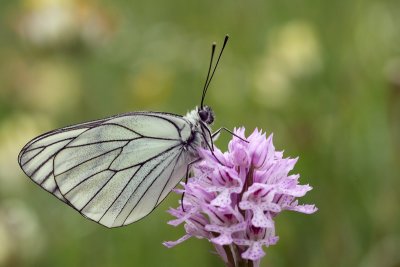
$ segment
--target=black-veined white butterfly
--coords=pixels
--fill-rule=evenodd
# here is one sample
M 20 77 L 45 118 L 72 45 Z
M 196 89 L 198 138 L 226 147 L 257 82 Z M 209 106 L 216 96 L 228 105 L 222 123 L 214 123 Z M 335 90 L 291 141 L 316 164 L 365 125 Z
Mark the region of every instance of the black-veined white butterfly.
M 183 116 L 161 112 L 133 112 L 71 126 L 51 131 L 37 137 L 24 146 L 18 157 L 18 161 L 23 171 L 38 185 L 75 209 L 84 216 L 107 227 L 118 227 L 132 223 L 147 215 L 164 200 L 167 195 L 188 172 L 190 164 L 199 159 L 197 149 L 201 147 L 213 151 L 213 136 L 210 127 L 214 119 L 213 113 L 210 107 L 203 105 L 205 96 L 228 39 L 227 35 L 212 72 L 213 59 L 216 45 L 212 45 L 211 59 L 201 99 L 201 105 Z

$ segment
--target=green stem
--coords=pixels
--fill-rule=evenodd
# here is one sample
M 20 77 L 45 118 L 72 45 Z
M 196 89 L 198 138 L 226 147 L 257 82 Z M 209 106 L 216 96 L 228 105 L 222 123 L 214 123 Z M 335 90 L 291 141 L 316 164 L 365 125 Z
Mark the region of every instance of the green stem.
M 227 267 L 235 267 L 235 261 L 231 251 L 229 247 L 229 246 L 224 245 L 223 248 L 226 254 L 228 262 L 227 263 Z
M 233 245 L 232 247 L 233 253 L 234 251 L 235 258 L 237 265 L 237 267 L 248 267 L 249 265 L 248 266 L 248 261 L 243 259 L 241 256 L 241 253 L 238 246 L 237 245 Z
M 235 244 L 234 247 L 234 252 L 237 264 L 238 267 L 252 267 L 254 266 L 253 261 L 249 260 L 245 260 L 241 258 L 241 254 L 238 247 Z M 254 168 L 255 167 L 251 166 L 246 177 L 245 183 L 244 183 L 242 191 L 240 194 L 239 198 L 242 199 L 244 192 L 246 192 L 253 182 L 253 178 Z M 239 208 L 239 210 L 243 216 L 244 218 L 245 216 L 245 211 Z
M 241 266 L 241 264 L 242 260 L 240 256 L 240 252 L 238 251 L 238 247 L 234 244 L 231 245 L 231 247 L 233 252 L 234 258 L 235 256 L 235 261 L 237 265 L 237 266 Z

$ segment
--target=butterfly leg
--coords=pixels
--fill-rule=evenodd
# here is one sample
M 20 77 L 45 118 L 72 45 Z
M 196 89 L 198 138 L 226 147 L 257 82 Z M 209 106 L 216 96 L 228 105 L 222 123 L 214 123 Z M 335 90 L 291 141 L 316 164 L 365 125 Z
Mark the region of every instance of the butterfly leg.
M 235 134 L 235 133 L 224 127 L 222 127 L 220 128 L 213 133 L 211 134 L 212 140 L 217 139 L 221 131 L 224 130 L 234 136 L 245 142 L 249 143 L 250 142 Z
M 224 166 L 226 165 L 220 161 L 216 156 L 214 152 L 213 143 L 211 139 L 211 146 L 208 142 L 205 136 L 204 132 L 200 132 L 200 135 L 201 133 L 203 137 L 207 146 L 211 153 L 218 162 L 220 164 Z M 211 132 L 210 135 L 211 137 Z
M 185 180 L 185 185 L 187 184 L 190 171 L 191 166 L 201 161 L 202 159 L 200 158 L 198 158 L 192 161 L 193 162 L 188 163 L 186 171 Z M 181 203 L 182 209 L 185 213 L 183 202 L 184 197 L 185 193 L 185 191 L 183 191 L 181 198 Z
M 208 138 L 205 138 L 204 130 L 205 131 L 206 131 L 211 141 L 211 151 L 214 151 L 214 147 L 212 134 L 209 128 L 205 126 L 204 125 L 203 123 L 201 124 L 203 137 L 206 139 L 204 139 L 208 144 L 207 139 Z

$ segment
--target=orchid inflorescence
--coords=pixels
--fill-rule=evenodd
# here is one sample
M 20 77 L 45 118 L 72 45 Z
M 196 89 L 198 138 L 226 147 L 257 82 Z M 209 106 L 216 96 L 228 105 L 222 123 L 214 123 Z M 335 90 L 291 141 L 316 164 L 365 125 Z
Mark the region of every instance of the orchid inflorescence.
M 263 248 L 277 243 L 278 237 L 275 233 L 274 217 L 284 210 L 290 210 L 310 214 L 317 211 L 316 205 L 299 205 L 297 200 L 313 188 L 308 185 L 299 185 L 299 174 L 288 174 L 294 167 L 298 159 L 283 158 L 283 151 L 276 151 L 272 141 L 272 133 L 267 139 L 265 133 L 256 129 L 247 139 L 244 134 L 246 129 L 240 128 L 234 131 L 235 135 L 228 145 L 228 151 L 223 153 L 216 147 L 213 152 L 206 149 L 199 150 L 202 161 L 193 168 L 194 174 L 186 183 L 182 183 L 183 189 L 174 190 L 180 194 L 184 194 L 183 201 L 178 208 L 168 210 L 176 219 L 169 221 L 170 225 L 177 226 L 184 223 L 186 234 L 176 241 L 163 242 L 165 246 L 172 247 L 186 240 L 191 237 L 204 238 L 212 242 L 216 250 L 227 266 L 259 266 L 261 258 L 265 255 Z

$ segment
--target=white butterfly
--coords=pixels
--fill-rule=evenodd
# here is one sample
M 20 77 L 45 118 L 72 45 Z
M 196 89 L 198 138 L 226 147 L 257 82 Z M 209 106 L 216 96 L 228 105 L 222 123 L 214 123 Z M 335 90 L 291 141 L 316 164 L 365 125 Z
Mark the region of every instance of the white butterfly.
M 108 118 L 84 123 L 51 131 L 32 140 L 20 151 L 18 161 L 22 169 L 35 183 L 75 209 L 84 216 L 107 227 L 118 227 L 132 223 L 147 215 L 164 200 L 167 195 L 188 172 L 191 164 L 200 158 L 196 149 L 201 148 L 213 149 L 213 139 L 215 135 L 211 133 L 210 126 L 214 119 L 212 109 L 203 105 L 204 98 L 228 39 L 227 35 L 211 75 L 210 74 L 215 48 L 213 43 L 209 69 L 203 91 L 201 105 L 184 116 L 160 112 L 135 112 L 118 115 Z

